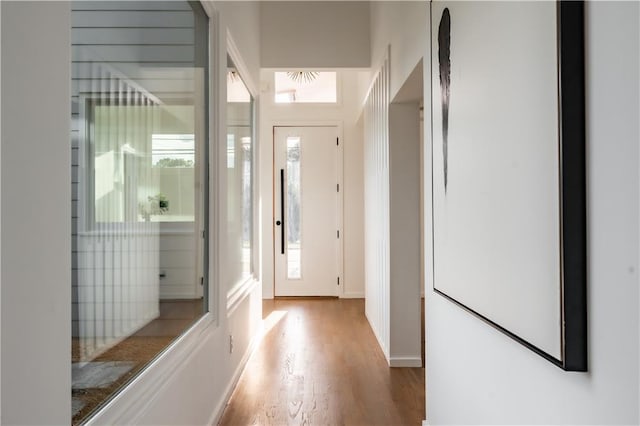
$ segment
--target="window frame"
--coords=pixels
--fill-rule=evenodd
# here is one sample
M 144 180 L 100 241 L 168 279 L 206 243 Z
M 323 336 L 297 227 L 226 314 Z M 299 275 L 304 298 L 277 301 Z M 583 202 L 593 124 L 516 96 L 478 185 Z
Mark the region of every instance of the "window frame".
M 197 232 L 196 238 L 202 237 L 204 241 L 204 263 L 197 271 L 203 273 L 204 292 L 203 297 L 204 306 L 202 314 L 153 357 L 132 377 L 99 404 L 95 410 L 82 419 L 82 423 L 101 424 L 120 424 L 123 418 L 134 419 L 140 417 L 139 406 L 133 403 L 153 393 L 171 378 L 184 362 L 187 357 L 200 345 L 203 334 L 208 330 L 219 328 L 219 275 L 218 248 L 214 238 L 209 236 L 219 234 L 217 208 L 209 208 L 211 204 L 217 207 L 217 151 L 210 148 L 217 139 L 216 133 L 219 128 L 219 121 L 210 111 L 218 109 L 220 94 L 214 82 L 220 79 L 219 63 L 217 55 L 221 38 L 218 12 L 213 5 L 200 1 L 187 1 L 194 7 L 195 2 L 202 12 L 202 19 L 206 20 L 206 66 L 204 70 L 204 86 L 202 90 L 202 103 L 195 102 L 195 108 L 203 108 L 203 156 L 200 181 L 205 188 L 199 192 L 206 202 L 201 202 L 202 215 L 206 230 Z M 97 98 L 80 94 L 78 108 L 81 116 L 89 111 L 88 104 Z M 95 225 L 95 212 L 91 211 L 91 219 L 78 224 L 78 232 L 93 232 L 89 227 Z M 79 137 L 86 137 L 89 130 L 86 120 L 82 120 Z M 87 208 L 86 204 L 96 204 L 93 191 L 90 195 L 80 208 Z M 88 157 L 95 152 L 94 147 L 87 147 L 85 155 Z M 167 232 L 183 232 L 179 228 Z M 87 191 L 78 185 L 77 191 Z M 160 226 L 171 223 L 159 221 Z M 72 75 L 70 70 L 68 78 L 71 82 Z M 90 185 L 93 189 L 94 183 L 93 177 Z M 174 222 L 184 224 L 193 222 Z M 84 185 L 89 186 L 88 179 Z M 69 407 L 71 399 L 69 392 Z

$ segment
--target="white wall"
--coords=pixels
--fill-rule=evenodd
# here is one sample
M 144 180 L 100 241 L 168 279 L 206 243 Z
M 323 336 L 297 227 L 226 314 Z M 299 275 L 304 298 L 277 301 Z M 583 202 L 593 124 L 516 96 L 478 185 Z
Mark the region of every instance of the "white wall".
M 70 118 L 70 7 L 66 2 L 1 2 L 2 11 L 2 162 L 1 166 L 2 228 L 1 245 L 2 321 L 2 422 L 6 424 L 69 424 L 71 420 L 71 243 L 70 144 L 69 140 Z
M 2 370 L 2 360 L 1 356 L 2 350 L 2 340 L 1 325 L 0 328 L 0 382 L 1 384 Z M 1 191 L 0 194 L 0 259 L 2 259 L 1 240 L 2 233 L 1 228 L 2 228 L 1 223 L 2 212 L 1 205 Z M 1 261 L 0 263 L 0 319 L 2 310 L 1 309 L 2 304 L 1 303 L 2 286 Z M 0 47 L 2 42 L 2 18 L 2 8 L 0 5 Z M 0 132 L 0 189 L 1 187 L 1 163 L 1 154 L 2 140 L 1 129 Z M 2 394 L 1 390 L 2 386 L 0 384 L 0 419 L 2 419 Z M 2 62 L 1 47 L 0 50 L 0 82 L 2 78 Z M 2 114 L 1 101 L 0 104 L 0 130 L 2 127 Z M 2 98 L 1 92 L 2 94 L 1 83 L 0 86 L 0 101 Z
M 260 78 L 261 54 L 261 6 L 259 1 L 221 1 L 215 2 L 216 6 L 224 20 L 226 28 L 228 29 L 238 50 L 242 53 L 242 60 L 243 64 L 235 64 L 248 71 L 248 75 L 243 75 L 243 79 L 250 90 L 257 90 L 257 84 Z
M 390 253 L 390 365 L 394 367 L 422 367 L 421 340 L 421 299 L 420 290 L 422 286 L 420 279 L 421 251 L 420 212 L 420 114 L 418 102 L 411 103 L 391 103 L 389 110 L 389 189 L 390 233 L 389 237 Z
M 426 293 L 427 361 L 427 418 L 430 424 L 639 424 L 639 389 L 638 263 L 639 139 L 639 10 L 639 3 L 586 2 L 587 104 L 587 164 L 589 373 L 569 373 L 563 371 L 431 291 L 431 275 L 427 273 Z M 431 200 L 430 169 L 425 172 L 425 200 Z M 428 168 L 431 163 L 430 151 L 427 147 L 424 160 Z M 431 223 L 430 210 L 427 206 L 425 223 Z M 432 255 L 427 244 L 427 270 Z M 424 99 L 430 99 L 427 85 Z
M 392 71 L 390 77 L 390 93 L 391 99 L 395 98 L 397 93 L 424 55 L 429 45 L 429 30 L 428 23 L 429 3 L 425 1 L 372 1 L 371 6 L 371 57 L 374 68 L 378 68 L 389 44 L 391 46 L 390 61 L 390 67 Z
M 2 162 L 2 234 L 1 238 L 2 304 L 2 422 L 9 424 L 71 424 L 71 264 L 70 123 L 70 6 L 64 2 L 8 2 L 2 1 Z M 210 295 L 218 315 L 206 315 L 92 419 L 93 424 L 213 424 L 220 413 L 260 328 L 261 299 L 259 283 L 246 290 L 231 312 L 227 311 L 226 293 Z M 257 4 L 224 5 L 219 25 L 212 33 L 212 51 L 218 62 L 218 81 L 214 81 L 212 92 L 221 94 L 219 104 L 211 106 L 211 117 L 224 110 L 226 103 L 226 42 L 227 24 L 232 35 L 243 33 L 248 39 L 258 39 Z M 217 261 L 218 246 L 211 244 L 210 263 L 214 269 L 209 281 L 215 288 L 226 288 L 224 265 Z M 240 36 L 237 41 L 252 74 L 258 75 L 259 47 L 252 45 L 245 48 Z M 211 143 L 220 142 L 220 151 L 227 148 L 222 127 Z M 216 213 L 212 218 L 212 235 L 219 235 L 220 230 Z M 229 354 L 229 334 L 234 336 L 234 352 Z M 220 208 L 215 196 L 211 198 L 212 211 Z M 205 4 L 206 9 L 213 14 L 212 4 Z M 213 168 L 212 185 L 218 182 Z
M 261 225 L 263 230 L 262 253 L 263 298 L 272 298 L 274 286 L 273 279 L 273 188 L 273 125 L 306 125 L 334 123 L 338 122 L 342 124 L 343 135 L 344 171 L 343 189 L 344 203 L 343 241 L 344 247 L 344 275 L 340 292 L 341 297 L 364 297 L 363 234 L 363 149 L 362 134 L 356 126 L 358 110 L 357 81 L 360 71 L 341 70 L 341 102 L 334 106 L 327 105 L 281 104 L 274 104 L 273 71 L 263 70 L 261 79 L 262 97 L 260 113 L 260 171 Z
M 370 66 L 369 19 L 369 2 L 359 1 L 268 1 L 262 3 L 261 37 L 262 43 L 261 65 L 265 68 L 288 67 L 360 68 Z

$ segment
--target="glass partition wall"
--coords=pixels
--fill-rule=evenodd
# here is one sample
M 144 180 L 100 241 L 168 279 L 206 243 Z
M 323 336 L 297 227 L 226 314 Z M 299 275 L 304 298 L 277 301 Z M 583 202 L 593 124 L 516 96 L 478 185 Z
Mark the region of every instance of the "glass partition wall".
M 113 2 L 107 1 L 71 2 L 72 12 L 72 230 L 72 407 L 74 424 L 84 421 L 138 373 L 176 338 L 208 310 L 206 246 L 207 166 L 208 18 L 199 2 L 175 1 Z

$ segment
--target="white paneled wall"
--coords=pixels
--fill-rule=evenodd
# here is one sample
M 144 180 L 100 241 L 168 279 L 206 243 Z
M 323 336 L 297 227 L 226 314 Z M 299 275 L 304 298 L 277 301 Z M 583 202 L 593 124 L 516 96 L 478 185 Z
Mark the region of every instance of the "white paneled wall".
M 159 233 L 157 224 L 148 223 L 130 224 L 126 229 L 113 226 L 104 226 L 92 232 L 81 233 L 77 236 L 78 250 L 76 256 L 78 260 L 77 281 L 77 317 L 74 309 L 74 322 L 77 326 L 77 334 L 73 335 L 79 337 L 79 355 L 81 360 L 88 360 L 138 330 L 159 315 L 158 256 Z
M 176 224 L 164 222 L 160 224 L 159 258 L 160 276 L 160 299 L 194 299 L 202 297 L 202 287 L 199 281 L 200 274 L 197 265 L 196 235 L 193 223 L 182 223 Z
M 365 197 L 364 202 L 365 212 L 365 273 L 366 315 L 387 359 L 389 358 L 390 290 L 390 248 L 389 165 L 389 63 L 387 55 L 371 87 L 365 103 L 364 177 Z

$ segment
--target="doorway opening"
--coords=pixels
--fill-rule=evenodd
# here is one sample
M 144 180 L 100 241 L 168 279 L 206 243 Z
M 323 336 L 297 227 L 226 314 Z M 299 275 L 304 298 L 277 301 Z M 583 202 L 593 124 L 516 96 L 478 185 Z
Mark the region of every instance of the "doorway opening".
M 274 189 L 274 296 L 338 296 L 342 271 L 342 248 L 341 229 L 342 225 L 341 156 L 339 130 L 338 126 L 302 126 L 298 127 L 274 126 L 274 173 L 273 177 Z
M 407 78 L 389 105 L 389 170 L 390 218 L 390 343 L 390 358 L 392 366 L 405 367 L 415 367 L 424 366 L 425 357 L 424 352 L 424 261 L 423 178 L 423 142 L 424 138 L 423 123 L 423 65 L 421 60 Z

